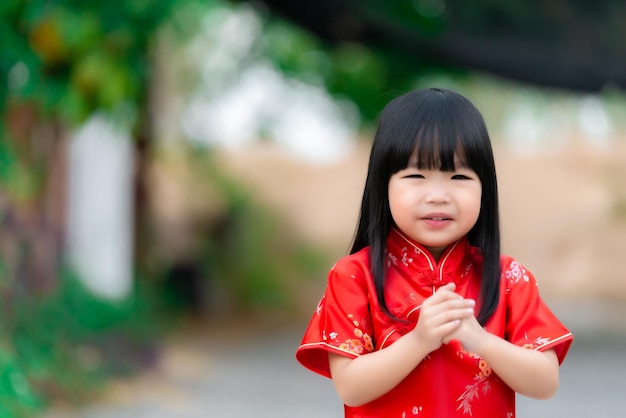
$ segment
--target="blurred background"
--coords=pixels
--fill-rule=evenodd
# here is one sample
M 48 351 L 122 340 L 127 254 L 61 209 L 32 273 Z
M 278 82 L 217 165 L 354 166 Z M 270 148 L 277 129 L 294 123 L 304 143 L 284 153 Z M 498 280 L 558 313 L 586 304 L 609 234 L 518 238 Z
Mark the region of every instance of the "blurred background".
M 626 367 L 622 355 L 626 338 L 626 273 L 622 264 L 626 252 L 626 28 L 626 6 L 618 0 L 530 2 L 515 1 L 405 0 L 319 1 L 134 0 L 107 2 L 92 0 L 3 0 L 0 15 L 0 417 L 284 417 L 343 416 L 331 383 L 295 364 L 294 351 L 324 289 L 328 268 L 351 247 L 377 114 L 390 99 L 413 88 L 436 86 L 454 89 L 470 98 L 483 112 L 494 144 L 501 199 L 504 252 L 514 256 L 536 275 L 544 298 L 577 338 L 562 369 L 560 394 L 548 402 L 520 400 L 519 417 L 616 416 L 626 384 Z

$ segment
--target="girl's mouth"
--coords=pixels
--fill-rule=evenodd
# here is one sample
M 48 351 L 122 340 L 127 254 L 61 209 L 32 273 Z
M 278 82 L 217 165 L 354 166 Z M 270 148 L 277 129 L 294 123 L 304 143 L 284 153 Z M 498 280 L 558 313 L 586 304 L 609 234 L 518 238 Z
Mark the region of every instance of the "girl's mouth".
M 433 214 L 428 214 L 422 217 L 422 219 L 426 220 L 435 221 L 445 221 L 452 220 L 452 218 L 446 214 L 440 213 L 431 213 Z
M 449 216 L 445 214 L 435 213 L 437 214 L 429 214 L 423 217 L 422 219 L 425 224 L 433 228 L 442 228 L 448 225 L 453 219 Z

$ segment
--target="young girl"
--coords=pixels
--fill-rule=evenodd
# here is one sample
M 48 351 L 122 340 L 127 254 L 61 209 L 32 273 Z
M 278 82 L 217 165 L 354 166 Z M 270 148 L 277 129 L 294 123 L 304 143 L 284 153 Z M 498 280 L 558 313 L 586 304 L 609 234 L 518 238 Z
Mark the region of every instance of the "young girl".
M 540 298 L 534 276 L 515 259 L 500 255 L 498 200 L 495 167 L 489 136 L 481 114 L 467 98 L 443 88 L 412 91 L 391 101 L 382 112 L 372 148 L 357 230 L 351 254 L 339 260 L 329 273 L 327 289 L 312 318 L 295 356 L 305 367 L 332 379 L 345 407 L 345 417 L 515 417 L 515 393 L 544 400 L 554 395 L 559 385 L 559 368 L 574 337 L 558 320 Z

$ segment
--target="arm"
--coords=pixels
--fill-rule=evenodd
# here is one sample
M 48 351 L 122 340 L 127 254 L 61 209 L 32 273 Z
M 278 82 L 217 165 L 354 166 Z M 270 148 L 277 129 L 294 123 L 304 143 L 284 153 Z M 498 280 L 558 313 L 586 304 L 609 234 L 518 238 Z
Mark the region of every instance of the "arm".
M 386 348 L 351 359 L 337 354 L 329 353 L 329 362 L 332 378 L 339 396 L 346 405 L 357 406 L 370 402 L 391 390 L 407 376 L 428 354 L 441 346 L 443 338 L 458 327 L 462 318 L 472 316 L 474 302 L 462 298 L 454 292 L 454 283 L 443 286 L 432 296 L 425 300 L 420 312 L 420 317 L 416 326 L 412 331 L 401 337 L 393 344 Z M 373 375 L 376 379 L 376 384 L 372 384 Z
M 525 348 L 515 345 L 497 336 L 490 333 L 481 327 L 474 316 L 462 319 L 460 326 L 450 334 L 444 338 L 444 344 L 453 339 L 459 340 L 466 350 L 481 356 L 498 376 L 513 390 L 525 396 L 538 399 L 548 399 L 556 393 L 559 385 L 559 362 L 553 349 L 543 352 Z
M 410 373 L 428 353 L 417 341 L 407 334 L 388 347 L 353 359 L 329 352 L 329 361 L 332 378 L 338 395 L 347 406 L 358 406 L 367 403 L 383 395 L 392 389 Z M 375 376 L 375 384 L 372 383 Z

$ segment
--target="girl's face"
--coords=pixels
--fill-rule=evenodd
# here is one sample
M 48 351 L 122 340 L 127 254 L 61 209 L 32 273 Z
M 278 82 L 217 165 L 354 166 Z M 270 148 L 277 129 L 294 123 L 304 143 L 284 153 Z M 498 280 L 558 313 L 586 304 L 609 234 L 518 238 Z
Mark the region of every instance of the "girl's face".
M 391 176 L 388 187 L 389 204 L 392 217 L 397 227 L 410 238 L 425 246 L 437 260 L 447 246 L 466 235 L 476 223 L 480 212 L 481 204 L 482 185 L 476 173 L 467 167 L 459 160 L 455 158 L 455 171 L 446 172 L 435 169 L 417 169 L 415 162 L 410 162 L 408 167 Z

